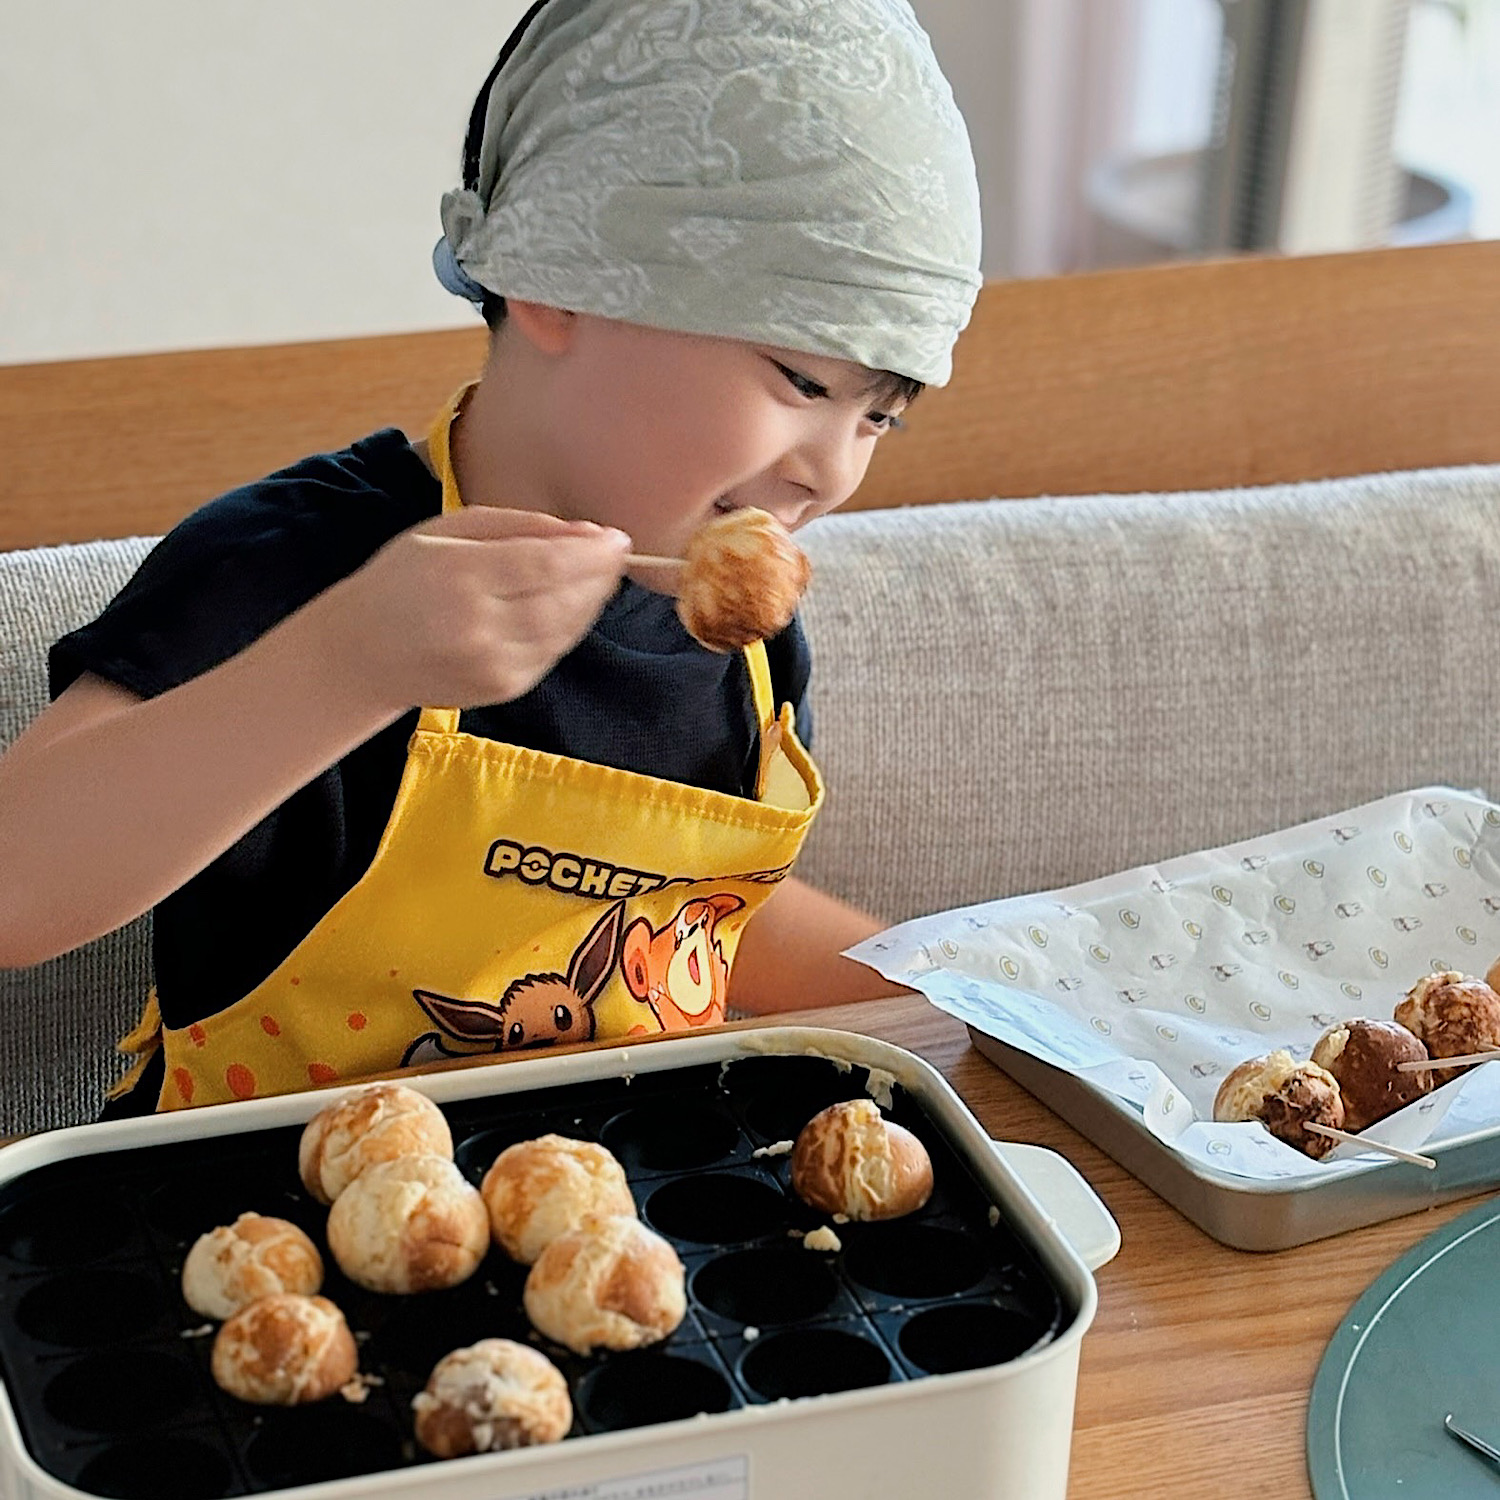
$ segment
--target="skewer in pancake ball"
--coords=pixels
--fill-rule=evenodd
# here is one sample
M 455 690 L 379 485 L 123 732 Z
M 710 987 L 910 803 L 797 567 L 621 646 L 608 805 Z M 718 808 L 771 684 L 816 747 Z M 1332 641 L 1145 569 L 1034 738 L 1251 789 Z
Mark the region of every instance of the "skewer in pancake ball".
M 328 1216 L 327 1235 L 330 1250 L 344 1274 L 363 1287 L 376 1292 L 413 1293 L 456 1286 L 475 1272 L 489 1247 L 490 1223 L 482 1198 L 451 1161 L 438 1155 L 401 1157 L 368 1167 L 340 1194 Z
M 566 1379 L 545 1355 L 528 1346 L 500 1338 L 488 1338 L 445 1355 L 434 1368 L 424 1390 L 413 1398 L 416 1438 L 423 1448 L 441 1459 L 555 1442 L 567 1435 L 574 1417 Z
M 1433 1060 L 1500 1049 L 1500 997 L 1489 984 L 1456 971 L 1436 971 L 1421 978 L 1395 1008 L 1394 1019 L 1417 1035 Z M 1432 1070 L 1434 1088 L 1463 1075 L 1463 1067 Z
M 1345 1128 L 1345 1113 L 1339 1083 L 1328 1071 L 1314 1062 L 1296 1063 L 1287 1050 L 1280 1050 L 1246 1060 L 1231 1071 L 1217 1091 L 1212 1117 L 1219 1122 L 1259 1121 L 1275 1136 L 1314 1159 L 1324 1158 L 1338 1142 L 1304 1127 L 1315 1122 L 1336 1129 Z
M 635 1217 L 636 1209 L 622 1166 L 604 1146 L 552 1134 L 511 1145 L 501 1152 L 484 1176 L 481 1187 L 495 1240 L 511 1258 L 527 1266 L 534 1263 L 546 1245 L 590 1215 Z
M 200 1236 L 188 1253 L 182 1270 L 182 1291 L 187 1304 L 204 1317 L 225 1320 L 258 1298 L 282 1292 L 314 1294 L 322 1287 L 323 1262 L 315 1246 L 302 1230 L 286 1220 L 246 1211 L 231 1225 L 217 1227 Z
M 598 1347 L 621 1351 L 660 1342 L 678 1327 L 686 1313 L 685 1269 L 671 1244 L 631 1216 L 589 1217 L 545 1246 L 526 1279 L 523 1298 L 526 1313 L 539 1332 L 583 1355 Z
M 789 623 L 811 575 L 811 564 L 782 523 L 765 510 L 744 506 L 711 520 L 694 534 L 684 550 L 684 567 L 676 609 L 686 629 L 706 648 L 724 653 L 775 635 Z
M 295 1405 L 324 1400 L 353 1378 L 358 1366 L 356 1346 L 340 1309 L 325 1297 L 280 1293 L 260 1298 L 237 1312 L 220 1328 L 212 1348 L 211 1365 L 214 1380 L 225 1391 L 241 1400 L 263 1405 Z
M 1406 1027 L 1396 1022 L 1360 1018 L 1343 1021 L 1327 1029 L 1312 1049 L 1311 1061 L 1328 1071 L 1337 1080 L 1344 1108 L 1346 1130 L 1356 1133 L 1428 1093 L 1432 1087 L 1429 1072 L 1400 1072 L 1400 1062 L 1427 1060 L 1427 1048 Z
M 316 1114 L 305 1127 L 299 1146 L 299 1173 L 306 1188 L 319 1201 L 329 1205 L 369 1166 L 404 1156 L 424 1154 L 453 1158 L 452 1134 L 443 1113 L 424 1095 L 400 1084 L 379 1084 L 349 1094 Z
M 794 1192 L 807 1204 L 830 1214 L 843 1214 L 852 1220 L 877 1220 L 898 1217 L 918 1210 L 927 1202 L 933 1187 L 933 1166 L 924 1145 L 906 1129 L 885 1119 L 872 1099 L 861 1099 L 833 1105 L 813 1117 L 797 1136 L 791 1158 L 791 1181 Z

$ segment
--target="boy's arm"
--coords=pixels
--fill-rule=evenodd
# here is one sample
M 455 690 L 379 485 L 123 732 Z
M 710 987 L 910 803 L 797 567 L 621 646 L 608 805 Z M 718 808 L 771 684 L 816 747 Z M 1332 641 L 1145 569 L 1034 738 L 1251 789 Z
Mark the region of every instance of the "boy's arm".
M 888 924 L 794 877 L 785 878 L 747 925 L 741 937 L 731 979 L 729 1005 L 757 1015 L 913 993 L 862 964 L 842 956 L 842 950 L 882 930 Z
M 466 706 L 519 696 L 580 638 L 618 583 L 628 537 L 535 514 L 475 506 L 403 532 L 372 559 L 223 663 L 147 700 L 92 675 L 78 679 L 0 756 L 0 968 L 37 964 L 136 918 L 191 878 L 302 786 L 419 702 Z
M 398 715 L 348 693 L 346 684 L 300 651 L 296 615 L 230 661 L 149 701 L 87 673 L 67 689 L 0 760 L 0 966 L 38 963 L 132 920 L 186 881 L 308 780 Z

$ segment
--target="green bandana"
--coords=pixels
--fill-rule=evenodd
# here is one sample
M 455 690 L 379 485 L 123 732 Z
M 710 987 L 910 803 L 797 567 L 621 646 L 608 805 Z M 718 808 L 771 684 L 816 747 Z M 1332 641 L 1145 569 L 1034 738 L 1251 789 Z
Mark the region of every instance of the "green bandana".
M 952 345 L 967 321 L 981 281 L 978 187 L 967 132 L 926 37 L 905 0 L 550 0 L 533 14 L 490 89 L 476 184 L 444 195 L 441 252 L 470 282 L 495 293 L 668 330 L 733 337 L 842 359 L 940 386 L 950 377 Z

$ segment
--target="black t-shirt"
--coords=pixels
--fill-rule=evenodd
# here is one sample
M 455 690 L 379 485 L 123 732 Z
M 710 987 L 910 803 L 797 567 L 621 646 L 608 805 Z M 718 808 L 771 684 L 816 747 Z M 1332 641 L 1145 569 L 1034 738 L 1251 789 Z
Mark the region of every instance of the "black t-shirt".
M 384 429 L 339 452 L 315 456 L 201 507 L 162 540 L 100 617 L 59 641 L 50 654 L 50 686 L 54 698 L 86 670 L 149 699 L 218 665 L 365 561 L 393 536 L 441 511 L 441 487 L 399 430 Z M 154 910 L 154 973 L 164 1022 L 177 1029 L 229 1006 L 261 982 L 368 868 L 391 811 L 417 715 L 414 709 L 307 784 Z M 752 795 L 757 755 L 756 720 L 743 655 L 710 653 L 685 633 L 670 599 L 625 581 L 582 642 L 533 689 L 510 703 L 463 712 L 460 728 L 471 734 L 733 794 Z M 795 704 L 804 738 L 809 655 L 798 621 L 767 644 L 776 700 Z

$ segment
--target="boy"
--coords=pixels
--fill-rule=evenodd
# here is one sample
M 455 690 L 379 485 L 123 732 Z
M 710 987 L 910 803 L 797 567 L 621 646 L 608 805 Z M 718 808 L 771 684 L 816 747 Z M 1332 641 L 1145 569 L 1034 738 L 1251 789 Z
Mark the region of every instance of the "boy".
M 494 332 L 483 376 L 441 410 L 422 442 L 389 429 L 218 499 L 177 526 L 103 615 L 53 649 L 53 703 L 0 763 L 0 962 L 39 962 L 154 908 L 156 992 L 124 1048 L 138 1056 L 109 1109 L 134 1112 L 276 1093 L 445 1056 L 710 1024 L 732 1003 L 757 1011 L 867 997 L 890 988 L 838 953 L 879 924 L 788 876 L 823 792 L 797 731 L 809 664 L 799 625 L 734 657 L 709 654 L 683 633 L 669 600 L 630 581 L 628 551 L 673 555 L 715 513 L 754 504 L 796 528 L 852 494 L 880 436 L 923 383 L 942 382 L 979 285 L 977 189 L 963 123 L 906 0 L 541 0 L 507 43 L 471 114 L 462 188 L 445 196 L 437 266 L 444 284 L 479 302 Z

